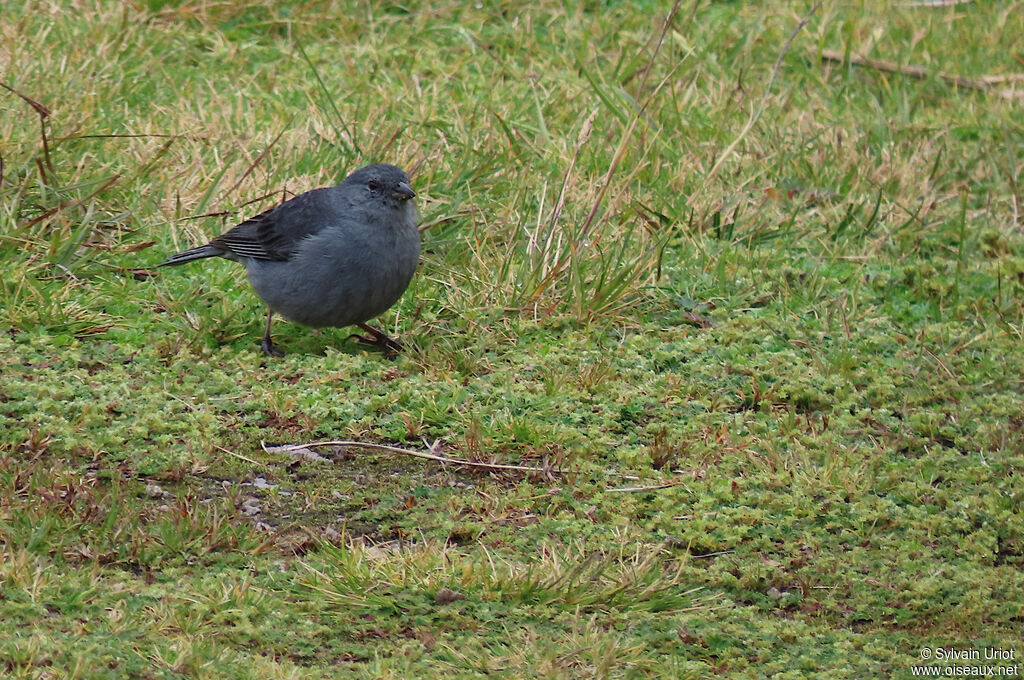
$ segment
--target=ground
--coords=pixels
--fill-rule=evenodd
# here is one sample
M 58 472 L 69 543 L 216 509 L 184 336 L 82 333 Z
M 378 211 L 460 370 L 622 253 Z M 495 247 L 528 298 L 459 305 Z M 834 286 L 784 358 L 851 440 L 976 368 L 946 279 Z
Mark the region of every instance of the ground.
M 1024 561 L 1024 172 L 1024 13 L 1019 3 L 612 3 L 364 3 L 116 2 L 6 3 L 0 50 L 0 454 L 0 669 L 11 678 L 619 678 L 864 678 L 1021 671 Z M 216 259 L 156 270 L 165 255 L 199 244 L 287 196 L 337 182 L 355 167 L 384 160 L 405 167 L 414 179 L 423 236 L 422 265 L 408 293 L 378 323 L 408 348 L 395 361 L 349 340 L 350 330 L 274 325 L 282 359 L 259 353 L 264 311 L 237 264 Z

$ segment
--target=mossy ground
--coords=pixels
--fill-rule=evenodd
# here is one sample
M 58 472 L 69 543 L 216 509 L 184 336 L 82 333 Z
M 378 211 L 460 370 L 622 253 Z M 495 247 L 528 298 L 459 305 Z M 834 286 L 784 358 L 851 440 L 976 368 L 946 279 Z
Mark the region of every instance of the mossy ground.
M 796 3 L 450 3 L 97 3 L 5 3 L 0 54 L 0 253 L 0 671 L 13 678 L 597 677 L 910 677 L 925 648 L 1024 650 L 1024 519 L 1021 478 L 1024 461 L 1024 117 L 1021 97 L 1021 3 L 807 5 Z M 156 271 L 165 254 L 194 245 L 289 194 L 332 183 L 362 163 L 392 161 L 412 172 L 424 229 L 423 265 L 408 294 L 379 322 L 409 346 L 393 363 L 331 329 L 318 334 L 279 321 L 274 335 L 288 356 L 271 360 L 258 353 L 263 311 L 236 264 L 215 261 Z M 287 452 L 279 446 L 342 439 L 531 470 L 474 468 L 348 445 Z M 827 49 L 925 67 L 926 78 L 821 60 Z M 987 89 L 949 82 L 939 74 L 1004 78 Z

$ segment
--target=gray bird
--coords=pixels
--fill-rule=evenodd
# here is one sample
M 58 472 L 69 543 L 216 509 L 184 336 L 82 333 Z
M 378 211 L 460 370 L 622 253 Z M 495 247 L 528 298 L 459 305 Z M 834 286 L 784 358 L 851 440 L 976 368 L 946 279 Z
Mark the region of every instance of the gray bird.
M 243 222 L 207 244 L 171 256 L 158 266 L 178 265 L 194 260 L 217 256 L 243 263 L 256 294 L 268 305 L 266 329 L 260 348 L 268 355 L 283 356 L 274 346 L 270 333 L 273 312 L 293 322 L 310 327 L 340 327 L 355 325 L 369 333 L 370 337 L 355 335 L 357 340 L 380 347 L 389 356 L 402 349 L 399 343 L 365 323 L 390 308 L 407 289 L 419 262 L 420 240 L 409 177 L 398 167 L 388 164 L 377 164 L 358 169 L 337 186 L 308 191 Z

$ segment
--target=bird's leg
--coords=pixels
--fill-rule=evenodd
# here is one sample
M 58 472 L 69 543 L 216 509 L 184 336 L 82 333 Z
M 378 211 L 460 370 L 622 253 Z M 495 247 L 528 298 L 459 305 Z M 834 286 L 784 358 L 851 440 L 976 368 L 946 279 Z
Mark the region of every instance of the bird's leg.
M 368 333 L 371 337 L 356 334 L 352 334 L 349 338 L 354 338 L 358 343 L 375 346 L 381 349 L 385 355 L 392 358 L 404 349 L 402 345 L 382 332 L 364 323 L 357 323 L 358 327 Z
M 268 307 L 267 323 L 266 324 L 265 333 L 261 343 L 261 349 L 265 355 L 276 357 L 283 357 L 284 353 L 275 348 L 270 334 L 272 318 L 272 310 Z

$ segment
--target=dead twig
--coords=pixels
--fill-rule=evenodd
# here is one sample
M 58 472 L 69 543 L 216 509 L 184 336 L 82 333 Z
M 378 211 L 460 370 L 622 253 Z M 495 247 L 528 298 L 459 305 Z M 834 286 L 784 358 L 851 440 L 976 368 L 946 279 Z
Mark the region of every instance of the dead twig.
M 0 86 L 19 97 L 31 106 L 38 113 L 41 129 L 41 137 L 43 149 L 44 161 L 44 165 L 40 166 L 41 171 L 41 175 L 45 181 L 52 181 L 56 174 L 50 155 L 49 142 L 46 130 L 46 124 L 47 118 L 51 115 L 51 111 L 44 105 L 12 87 L 4 82 L 0 81 Z
M 217 205 L 219 205 L 239 187 L 258 166 L 280 139 L 283 135 L 288 126 L 285 126 L 276 136 L 257 156 L 232 186 L 223 193 Z
M 275 191 L 265 194 L 245 202 L 232 209 L 221 210 L 217 210 L 197 215 L 191 215 L 177 218 L 176 222 L 181 222 L 219 217 L 225 217 L 233 215 L 240 212 L 244 208 L 250 205 L 257 204 L 276 196 L 279 192 Z
M 306 448 L 329 446 L 342 446 L 382 451 L 400 454 L 460 466 L 525 473 L 537 473 L 547 476 L 555 474 L 565 474 L 564 471 L 549 467 L 522 466 L 509 464 L 495 464 L 448 457 L 430 453 L 375 443 L 341 440 L 268 447 L 265 442 L 261 440 L 261 447 L 268 452 L 282 452 L 298 450 Z M 432 451 L 437 447 L 437 441 L 429 447 Z
M 934 8 L 947 7 L 965 4 L 969 4 L 974 2 L 974 0 L 913 0 L 915 1 L 895 3 L 895 6 L 900 7 L 923 8 Z
M 924 350 L 928 355 L 932 357 L 947 375 L 949 377 L 954 381 L 958 382 L 956 377 L 953 373 L 943 361 L 936 354 L 926 347 L 925 346 Z
M 474 214 L 475 210 L 473 207 L 459 210 L 452 214 L 448 215 L 443 215 L 428 222 L 422 223 L 418 226 L 418 229 L 421 234 L 431 228 L 447 222 L 452 221 L 460 217 L 467 216 Z
M 39 223 L 52 217 L 65 209 L 79 205 L 93 198 L 113 185 L 120 179 L 121 174 L 116 174 L 109 178 L 97 189 L 82 199 L 74 199 L 67 201 L 61 203 L 38 216 L 18 226 L 19 230 L 27 229 Z
M 1002 98 L 1024 100 L 1024 74 L 987 75 L 973 78 L 938 72 L 936 75 L 945 82 L 961 87 L 991 92 Z M 896 73 L 916 79 L 927 79 L 934 73 L 924 67 L 916 65 L 901 65 L 892 61 L 869 58 L 852 52 L 849 56 L 849 63 L 889 73 Z M 822 60 L 845 63 L 846 57 L 842 51 L 824 49 L 821 53 Z M 1009 83 L 1010 87 L 995 89 L 1000 85 Z
M 28 96 L 20 92 L 4 82 L 0 81 L 0 86 L 24 100 L 27 103 L 35 110 L 40 117 L 45 119 L 47 117 L 51 114 L 50 110 L 44 105 L 40 103 Z
M 681 486 L 682 482 L 670 482 L 670 483 L 648 486 L 641 486 L 617 488 L 607 490 L 607 493 L 633 493 L 658 490 L 679 486 Z
M 266 464 L 260 462 L 228 449 L 215 444 L 214 447 L 221 451 L 234 457 L 256 466 L 266 468 Z
M 105 133 L 101 134 L 76 134 L 66 135 L 55 138 L 55 141 L 64 141 L 80 139 L 143 139 L 154 138 L 173 139 L 184 138 L 187 136 L 179 134 L 159 133 L 129 134 L 131 133 Z

